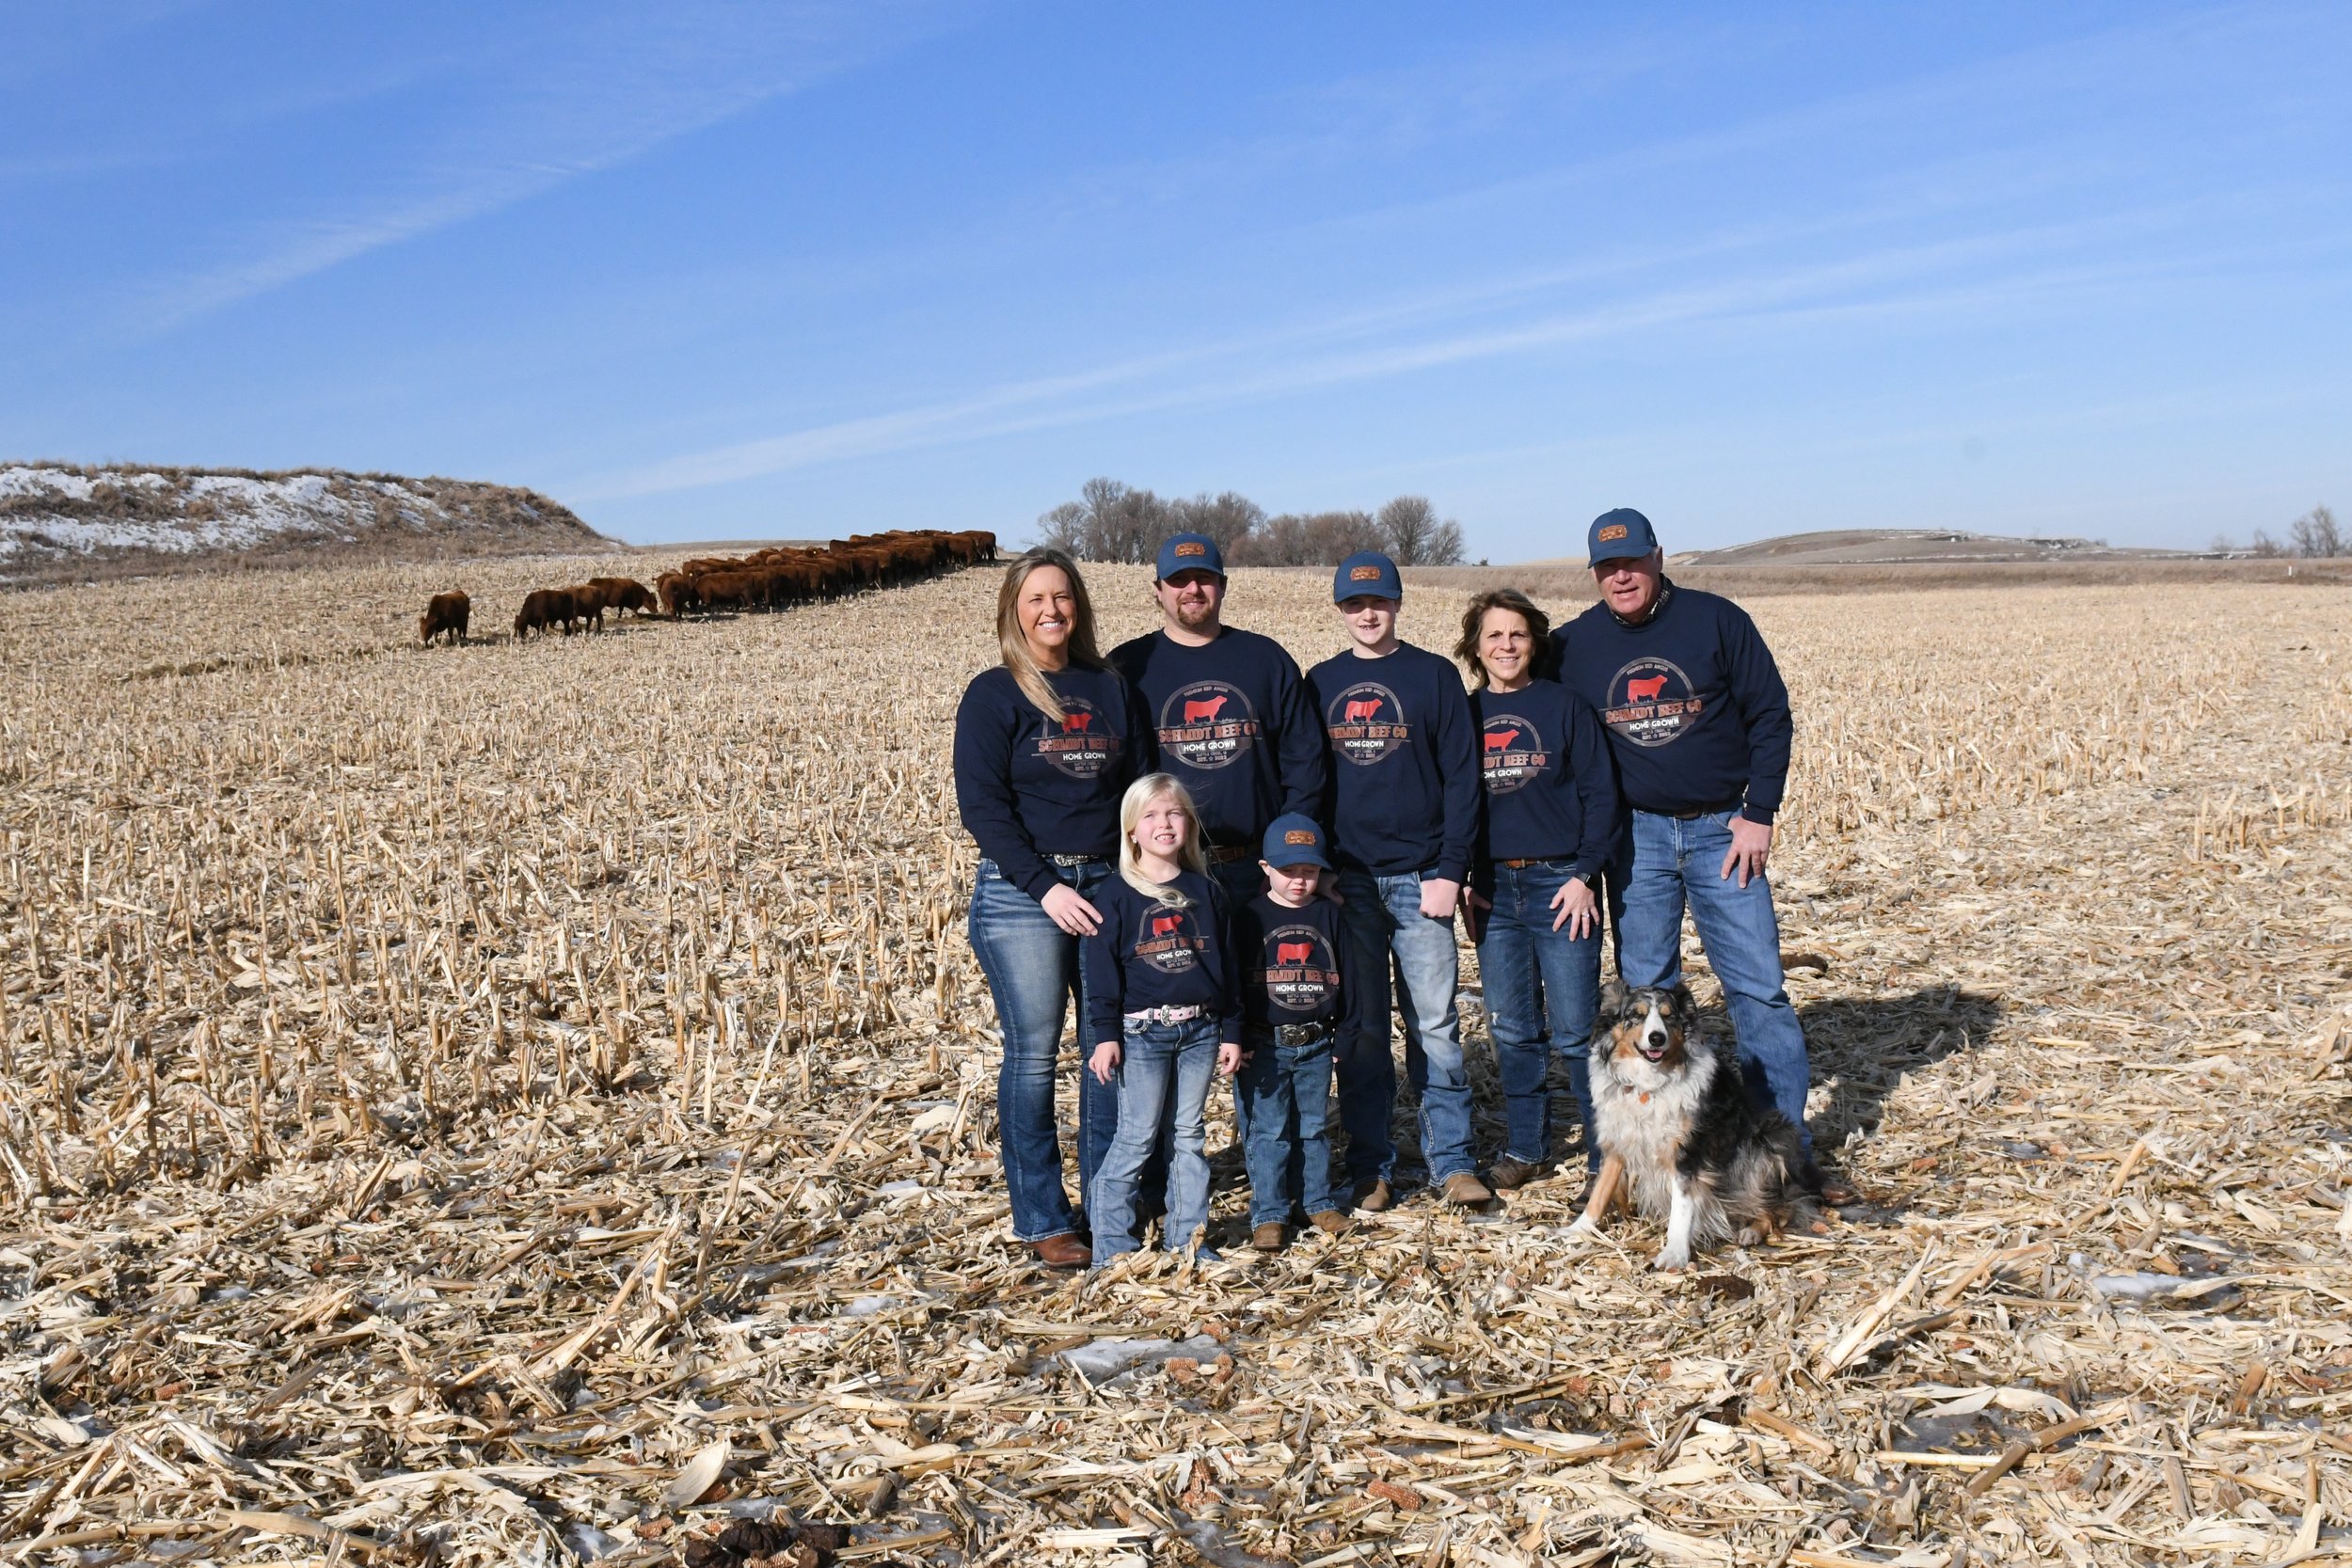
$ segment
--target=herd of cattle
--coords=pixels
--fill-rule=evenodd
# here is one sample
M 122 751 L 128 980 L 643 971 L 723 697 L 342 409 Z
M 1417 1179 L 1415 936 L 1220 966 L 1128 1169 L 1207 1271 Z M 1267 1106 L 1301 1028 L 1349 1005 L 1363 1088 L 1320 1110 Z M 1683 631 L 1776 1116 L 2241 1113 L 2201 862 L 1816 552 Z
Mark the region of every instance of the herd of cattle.
M 529 592 L 513 623 L 516 639 L 556 628 L 567 637 L 578 627 L 601 631 L 605 610 L 677 618 L 691 611 L 772 610 L 841 597 L 868 589 L 894 586 L 996 559 L 996 537 L 990 531 L 897 531 L 831 542 L 824 547 L 767 547 L 741 557 L 702 557 L 660 574 L 652 589 L 635 578 L 598 577 L 581 584 Z M 421 640 L 428 645 L 440 636 L 454 643 L 467 640 L 471 600 L 462 591 L 434 594 L 420 620 Z

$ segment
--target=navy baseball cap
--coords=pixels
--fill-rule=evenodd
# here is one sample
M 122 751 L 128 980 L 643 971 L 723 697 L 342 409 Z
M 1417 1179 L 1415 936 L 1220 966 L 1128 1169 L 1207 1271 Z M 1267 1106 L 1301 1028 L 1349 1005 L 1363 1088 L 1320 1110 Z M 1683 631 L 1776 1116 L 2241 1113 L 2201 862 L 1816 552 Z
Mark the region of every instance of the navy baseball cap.
M 1175 534 L 1163 543 L 1158 551 L 1156 565 L 1157 579 L 1164 581 L 1184 570 L 1203 570 L 1225 576 L 1225 568 L 1219 548 L 1216 542 L 1205 535 L 1194 532 Z
M 1594 520 L 1588 532 L 1588 562 L 1594 564 L 1605 560 L 1645 556 L 1659 546 L 1651 523 L 1642 513 L 1629 508 L 1618 508 L 1606 513 Z
M 1311 818 L 1302 814 L 1287 814 L 1277 818 L 1268 827 L 1263 838 L 1262 856 L 1265 862 L 1277 867 L 1310 864 L 1328 869 L 1332 864 L 1326 852 L 1326 840 L 1323 832 Z
M 1348 556 L 1340 562 L 1335 573 L 1333 593 L 1335 605 L 1359 595 L 1370 595 L 1401 601 L 1403 594 L 1401 578 L 1397 566 L 1390 557 L 1378 551 L 1361 551 Z

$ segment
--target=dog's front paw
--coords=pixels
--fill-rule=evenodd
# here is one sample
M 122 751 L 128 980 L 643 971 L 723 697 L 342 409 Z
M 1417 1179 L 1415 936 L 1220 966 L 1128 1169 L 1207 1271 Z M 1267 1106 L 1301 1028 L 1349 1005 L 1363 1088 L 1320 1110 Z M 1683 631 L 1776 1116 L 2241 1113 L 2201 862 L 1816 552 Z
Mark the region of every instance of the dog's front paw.
M 1688 1251 L 1669 1248 L 1661 1252 L 1655 1259 L 1652 1266 L 1654 1271 L 1663 1273 L 1676 1273 L 1689 1266 L 1691 1259 Z
M 1572 1237 L 1597 1236 L 1600 1229 L 1595 1220 L 1588 1214 L 1580 1218 L 1567 1227 L 1566 1234 Z

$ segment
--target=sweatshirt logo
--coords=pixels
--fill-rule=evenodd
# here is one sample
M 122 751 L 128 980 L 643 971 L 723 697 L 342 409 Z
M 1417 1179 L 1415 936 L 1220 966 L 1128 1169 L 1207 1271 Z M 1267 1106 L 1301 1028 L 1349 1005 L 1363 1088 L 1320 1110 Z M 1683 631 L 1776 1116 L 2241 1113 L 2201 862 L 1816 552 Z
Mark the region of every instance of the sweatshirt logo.
M 1221 768 L 1248 753 L 1262 730 L 1248 696 L 1230 683 L 1211 680 L 1190 683 L 1171 693 L 1162 707 L 1156 722 L 1161 752 L 1186 768 L 1204 771 Z
M 1514 714 L 1492 715 L 1485 721 L 1483 740 L 1483 773 L 1486 791 L 1491 796 L 1515 792 L 1540 776 L 1550 766 L 1551 756 L 1543 747 L 1539 731 L 1533 722 Z
M 1391 689 L 1375 683 L 1363 681 L 1340 691 L 1326 710 L 1327 730 L 1331 751 L 1343 761 L 1361 766 L 1376 765 L 1410 742 L 1410 731 L 1401 704 Z
M 1695 723 L 1705 707 L 1705 699 L 1694 691 L 1687 674 L 1677 666 L 1662 658 L 1645 657 L 1624 666 L 1611 679 L 1602 720 L 1620 739 L 1650 749 L 1670 744 Z
M 1078 779 L 1091 779 L 1101 773 L 1118 754 L 1120 740 L 1092 705 L 1083 699 L 1064 697 L 1065 717 L 1057 723 L 1047 718 L 1036 743 L 1038 756 L 1065 775 Z
M 1271 1006 L 1291 1012 L 1311 1012 L 1319 1008 L 1339 985 L 1338 964 L 1324 932 L 1310 925 L 1294 923 L 1266 931 L 1262 958 L 1265 963 L 1259 975 Z
M 1133 958 L 1165 974 L 1185 973 L 1197 967 L 1204 939 L 1196 931 L 1189 906 L 1175 909 L 1155 903 L 1143 912 L 1132 950 Z

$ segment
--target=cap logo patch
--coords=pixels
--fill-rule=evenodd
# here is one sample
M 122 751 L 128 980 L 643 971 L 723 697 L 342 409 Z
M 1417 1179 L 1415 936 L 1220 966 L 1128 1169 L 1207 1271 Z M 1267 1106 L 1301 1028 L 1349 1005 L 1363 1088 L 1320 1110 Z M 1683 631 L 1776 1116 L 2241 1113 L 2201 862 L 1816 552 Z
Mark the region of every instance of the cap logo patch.
M 1177 545 L 1173 553 L 1179 558 L 1206 556 L 1206 546 L 1196 542 L 1189 542 Z
M 1286 832 L 1284 842 L 1289 845 L 1302 845 L 1312 846 L 1316 841 L 1316 834 L 1311 831 L 1301 830 L 1291 830 Z
M 1617 524 L 1608 526 L 1599 531 L 1597 540 L 1604 543 L 1625 539 L 1628 535 L 1629 531 L 1626 525 Z
M 1380 568 L 1371 565 L 1359 565 L 1350 569 L 1349 581 L 1370 581 L 1378 580 L 1382 575 Z

